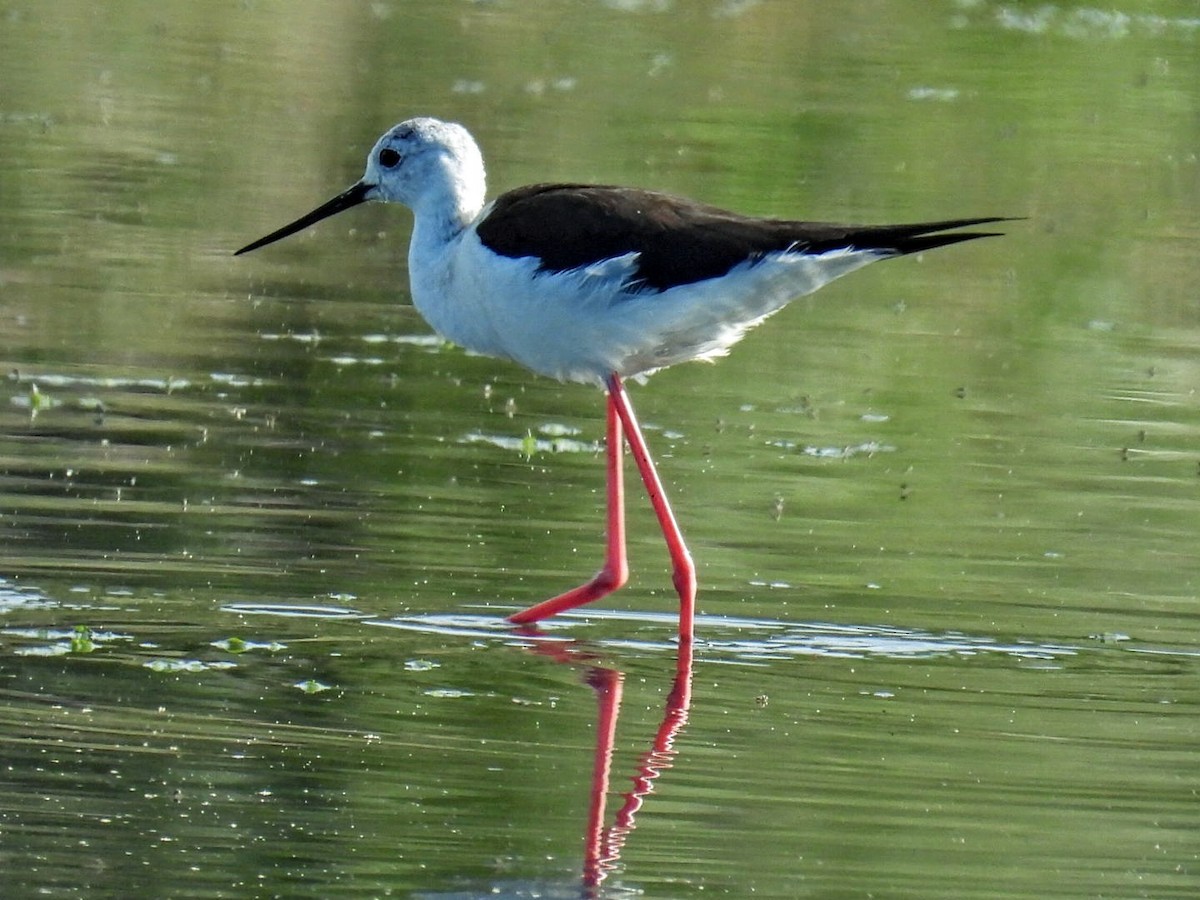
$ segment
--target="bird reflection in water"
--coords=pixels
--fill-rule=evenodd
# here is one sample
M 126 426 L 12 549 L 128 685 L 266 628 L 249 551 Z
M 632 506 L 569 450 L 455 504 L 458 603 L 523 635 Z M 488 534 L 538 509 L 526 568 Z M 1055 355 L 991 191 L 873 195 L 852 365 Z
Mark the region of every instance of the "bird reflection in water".
M 605 825 L 612 759 L 621 703 L 624 674 L 619 670 L 598 664 L 594 652 L 577 642 L 549 639 L 538 629 L 526 626 L 517 633 L 530 638 L 532 651 L 564 664 L 584 667 L 583 681 L 595 692 L 597 703 L 596 739 L 585 838 L 582 880 L 584 900 L 599 898 L 602 884 L 619 866 L 619 857 L 627 839 L 636 828 L 636 816 L 662 773 L 673 767 L 676 755 L 675 740 L 687 721 L 690 707 L 692 676 L 692 646 L 690 641 L 681 641 L 673 682 L 665 703 L 662 718 L 648 750 L 641 755 L 632 779 L 632 788 L 621 795 L 623 801 L 609 825 Z

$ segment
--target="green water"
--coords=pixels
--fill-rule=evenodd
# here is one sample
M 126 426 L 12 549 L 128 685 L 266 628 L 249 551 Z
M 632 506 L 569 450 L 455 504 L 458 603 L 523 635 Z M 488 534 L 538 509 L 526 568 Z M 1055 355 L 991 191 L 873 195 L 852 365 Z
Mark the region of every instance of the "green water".
M 616 897 L 1193 897 L 1200 893 L 1199 751 L 1200 302 L 1193 287 L 1200 236 L 1200 21 L 1191 2 L 1085 5 L 724 2 L 15 3 L 0 10 L 0 412 L 0 871 L 6 896 L 580 897 L 597 719 L 593 667 L 624 673 L 607 812 L 609 824 L 646 759 L 675 678 L 674 599 L 664 547 L 630 471 L 630 585 L 598 607 L 550 624 L 552 637 L 580 641 L 560 656 L 504 627 L 501 616 L 586 579 L 602 559 L 603 406 L 597 391 L 554 383 L 437 342 L 408 303 L 405 209 L 363 207 L 247 258 L 230 253 L 353 183 L 376 136 L 400 118 L 427 113 L 467 124 L 487 156 L 492 191 L 553 179 L 639 184 L 762 215 L 871 222 L 1014 214 L 1007 236 L 875 266 L 792 305 L 715 365 L 682 365 L 630 390 L 699 568 L 700 592 L 691 712 L 596 895 Z

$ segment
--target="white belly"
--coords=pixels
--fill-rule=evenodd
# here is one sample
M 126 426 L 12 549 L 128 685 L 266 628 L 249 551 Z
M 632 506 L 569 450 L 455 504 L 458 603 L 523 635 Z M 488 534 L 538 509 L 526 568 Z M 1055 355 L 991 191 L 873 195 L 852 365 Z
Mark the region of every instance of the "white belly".
M 882 257 L 878 252 L 842 250 L 812 257 L 793 252 L 774 253 L 751 265 L 741 265 L 722 277 L 681 286 L 662 292 L 629 292 L 623 289 L 633 271 L 633 257 L 612 259 L 593 267 L 562 273 L 537 273 L 537 260 L 500 257 L 483 247 L 470 230 L 435 255 L 409 252 L 414 304 L 434 329 L 451 342 L 483 354 L 511 359 L 538 373 L 561 380 L 601 384 L 610 372 L 625 376 L 643 374 L 681 361 L 722 356 L 747 330 L 795 298 Z

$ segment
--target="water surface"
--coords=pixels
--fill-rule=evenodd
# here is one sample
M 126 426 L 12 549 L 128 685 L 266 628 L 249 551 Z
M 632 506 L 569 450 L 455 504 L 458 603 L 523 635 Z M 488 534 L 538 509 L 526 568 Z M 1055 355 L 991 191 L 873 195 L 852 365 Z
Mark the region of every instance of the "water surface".
M 0 34 L 0 359 L 6 377 L 0 411 L 0 847 L 7 895 L 285 896 L 1188 897 L 1197 895 L 1200 452 L 1200 305 L 1193 287 L 1200 233 L 1200 22 L 1191 3 L 1027 6 L 979 1 L 941 3 L 381 3 L 314 8 L 252 3 L 10 4 Z M 502 616 L 590 576 L 602 551 L 602 398 L 442 344 L 409 306 L 404 209 L 361 208 L 247 258 L 230 253 L 351 184 L 378 132 L 415 113 L 463 121 L 484 147 L 493 193 L 533 180 L 637 183 L 757 214 L 869 222 L 1018 214 L 1005 237 L 875 266 L 792 305 L 717 364 L 676 367 L 631 390 L 700 570 L 698 642 L 684 709 L 666 552 L 631 476 L 629 587 L 532 637 L 506 628 Z

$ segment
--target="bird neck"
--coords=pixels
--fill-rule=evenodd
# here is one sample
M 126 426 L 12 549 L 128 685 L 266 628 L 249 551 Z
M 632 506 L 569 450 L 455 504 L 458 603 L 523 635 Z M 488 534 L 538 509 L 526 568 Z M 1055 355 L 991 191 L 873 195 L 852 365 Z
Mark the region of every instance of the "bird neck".
M 486 193 L 486 178 L 482 162 L 475 165 L 447 165 L 439 173 L 440 177 L 432 182 L 413 205 L 416 229 L 422 233 L 423 240 L 441 242 L 450 240 L 467 228 L 482 210 Z

